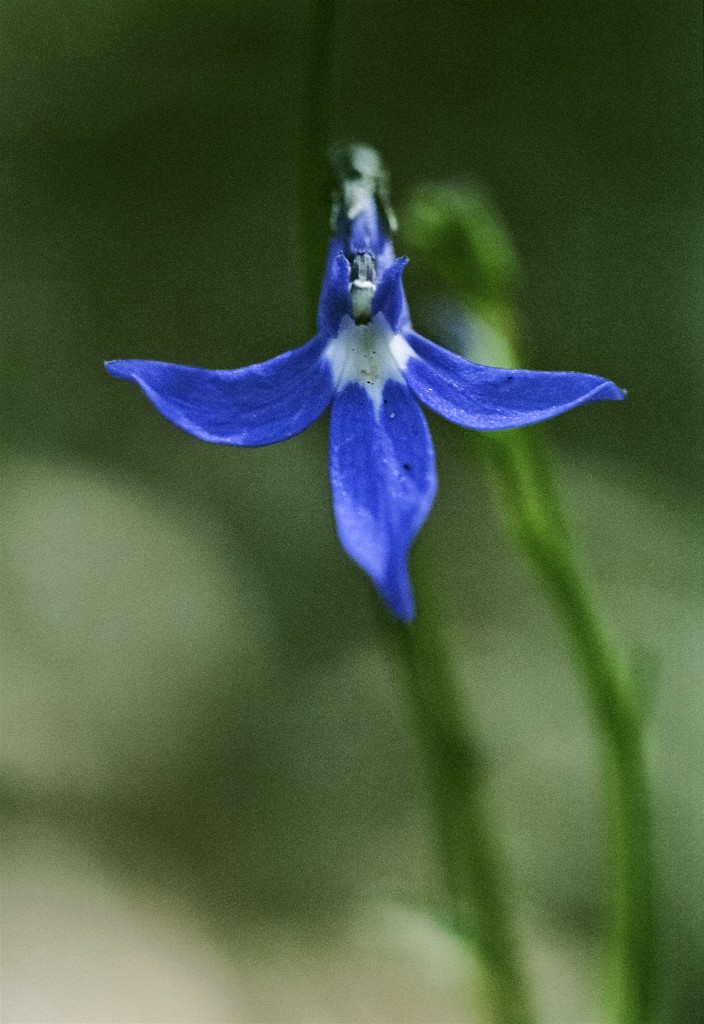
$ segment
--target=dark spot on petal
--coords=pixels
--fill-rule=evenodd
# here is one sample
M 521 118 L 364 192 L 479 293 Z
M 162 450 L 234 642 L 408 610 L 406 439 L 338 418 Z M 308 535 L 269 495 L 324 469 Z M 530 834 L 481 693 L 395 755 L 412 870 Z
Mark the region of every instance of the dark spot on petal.
M 409 464 L 408 463 L 404 463 L 402 467 L 405 471 L 410 471 L 411 468 Z

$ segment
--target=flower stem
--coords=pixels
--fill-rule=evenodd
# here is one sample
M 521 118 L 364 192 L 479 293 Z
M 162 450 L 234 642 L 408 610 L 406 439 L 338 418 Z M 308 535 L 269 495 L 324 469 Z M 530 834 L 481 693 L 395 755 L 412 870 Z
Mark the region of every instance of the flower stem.
M 612 1024 L 645 1024 L 652 1019 L 655 987 L 654 882 L 651 817 L 642 720 L 637 682 L 619 645 L 611 636 L 577 555 L 540 427 L 466 435 L 484 458 L 503 517 L 516 542 L 528 558 L 563 627 L 585 689 L 600 744 L 608 820 L 609 927 L 605 969 L 607 1006 Z M 467 357 L 498 366 L 520 366 L 515 300 L 521 264 L 503 217 L 480 186 L 427 186 L 418 190 L 403 217 L 411 252 L 438 288 L 466 311 L 475 326 L 473 343 L 479 346 L 466 352 Z
M 419 575 L 419 616 L 416 624 L 409 628 L 387 618 L 387 632 L 395 656 L 402 669 L 420 748 L 425 760 L 432 808 L 435 818 L 439 859 L 443 872 L 455 930 L 484 963 L 488 1001 L 496 1024 L 531 1024 L 533 1016 L 529 1009 L 524 982 L 518 967 L 509 900 L 506 895 L 491 828 L 484 773 L 476 747 L 468 737 L 459 708 L 459 687 L 452 671 L 446 645 L 430 592 L 430 570 Z M 333 46 L 337 4 L 332 0 L 309 0 L 303 27 L 303 60 L 299 119 L 298 186 L 301 236 L 305 259 L 307 309 L 314 314 L 323 262 L 326 232 L 325 183 L 326 153 L 330 144 Z
M 424 761 L 436 839 L 437 856 L 443 875 L 453 930 L 477 956 L 482 970 L 482 990 L 489 1017 L 498 1024 L 530 1024 L 534 1018 L 518 953 L 512 906 L 494 829 L 487 785 L 487 772 L 478 744 L 470 736 L 460 698 L 461 689 L 452 665 L 447 641 L 432 586 L 433 571 L 422 540 L 414 553 L 414 576 L 418 610 L 416 621 L 409 627 L 387 619 L 392 649 L 404 671 L 405 692 Z
M 477 438 L 506 521 L 517 543 L 529 558 L 563 626 L 582 677 L 601 744 L 608 817 L 609 844 L 610 934 L 606 952 L 607 1002 L 613 1024 L 644 1024 L 651 1019 L 654 951 L 653 862 L 650 812 L 642 723 L 636 684 L 626 660 L 608 631 L 576 555 L 560 503 L 556 483 L 545 448 L 540 444 L 540 428 L 481 435 Z
M 323 271 L 326 239 L 329 233 L 328 226 L 330 195 L 328 184 L 328 151 L 331 146 L 334 43 L 338 4 L 336 0 L 308 0 L 302 20 L 301 31 L 302 58 L 299 102 L 298 171 L 299 226 L 304 258 L 304 282 L 307 313 L 314 315 Z

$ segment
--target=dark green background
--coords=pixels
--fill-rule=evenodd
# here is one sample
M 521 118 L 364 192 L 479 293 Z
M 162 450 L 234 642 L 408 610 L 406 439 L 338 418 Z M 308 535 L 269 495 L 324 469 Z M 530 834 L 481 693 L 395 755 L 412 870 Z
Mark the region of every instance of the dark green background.
M 80 875 L 84 858 L 105 866 L 127 893 L 137 878 L 157 907 L 178 904 L 226 950 L 257 921 L 340 931 L 362 895 L 425 894 L 434 886 L 423 839 L 414 751 L 391 671 L 376 640 L 375 598 L 334 537 L 326 476 L 326 424 L 273 449 L 235 450 L 198 443 L 165 424 L 137 391 L 106 376 L 103 358 L 142 357 L 213 366 L 241 366 L 304 342 L 314 329 L 305 312 L 303 256 L 297 234 L 295 156 L 303 6 L 294 3 L 5 0 L 2 6 L 2 347 L 1 399 L 3 588 L 0 596 L 6 768 L 3 782 L 13 847 L 8 888 L 23 892 L 11 867 L 39 848 Z M 656 786 L 663 928 L 663 1020 L 696 1020 L 702 935 L 696 888 L 701 879 L 701 485 L 703 454 L 701 27 L 699 3 L 344 3 L 337 33 L 333 99 L 336 133 L 377 144 L 391 167 L 396 207 L 419 181 L 480 179 L 488 186 L 513 231 L 524 264 L 520 312 L 535 366 L 602 373 L 630 390 L 626 404 L 584 408 L 550 425 L 573 510 L 607 605 L 652 682 L 652 763 Z M 432 420 L 442 487 L 423 539 L 435 552 L 468 704 L 494 765 L 497 804 L 523 905 L 549 969 L 540 975 L 546 1016 L 587 1011 L 565 975 L 590 980 L 574 944 L 592 952 L 600 887 L 599 812 L 589 725 L 559 637 L 526 572 L 493 526 L 482 480 L 466 461 L 459 430 Z M 12 1020 L 28 1020 L 25 962 L 64 963 L 40 921 L 31 927 L 20 899 L 17 922 L 5 927 Z M 45 1019 L 97 1020 L 79 971 L 64 1012 L 42 970 L 29 986 L 46 994 Z M 347 980 L 339 982 L 341 1010 L 319 1009 L 325 1019 L 376 1019 L 351 1008 Z M 252 1011 L 287 1021 L 315 1010 L 262 1008 L 251 980 Z M 387 1019 L 412 1020 L 389 980 Z M 309 988 L 318 995 L 325 969 L 308 966 Z M 363 971 L 348 985 L 365 991 Z

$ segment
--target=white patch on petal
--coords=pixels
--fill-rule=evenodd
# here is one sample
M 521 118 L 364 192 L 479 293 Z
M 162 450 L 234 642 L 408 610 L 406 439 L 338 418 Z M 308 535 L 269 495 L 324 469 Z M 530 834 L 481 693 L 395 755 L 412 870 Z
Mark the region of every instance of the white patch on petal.
M 329 342 L 323 354 L 331 366 L 337 390 L 341 390 L 350 383 L 357 383 L 364 387 L 373 403 L 377 419 L 382 406 L 384 385 L 391 379 L 405 385 L 403 373 L 410 358 L 416 355 L 402 335 L 393 333 L 383 315 L 378 314 L 371 323 L 357 324 L 348 315 L 342 319 L 340 333 Z
M 405 371 L 409 361 L 412 357 L 416 357 L 416 354 L 402 334 L 393 334 L 389 344 L 390 352 L 401 371 Z

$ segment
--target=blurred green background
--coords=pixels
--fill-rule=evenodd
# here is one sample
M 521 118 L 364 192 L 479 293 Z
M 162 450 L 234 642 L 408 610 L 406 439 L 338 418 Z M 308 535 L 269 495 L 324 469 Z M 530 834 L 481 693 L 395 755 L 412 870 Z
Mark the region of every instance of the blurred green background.
M 458 952 L 422 909 L 436 895 L 416 753 L 394 674 L 377 636 L 375 598 L 335 540 L 327 482 L 325 421 L 278 447 L 241 451 L 199 443 L 162 420 L 139 392 L 107 377 L 103 358 L 142 357 L 219 367 L 245 365 L 304 342 L 314 331 L 303 303 L 304 271 L 295 215 L 295 143 L 302 4 L 253 0 L 3 0 L 1 26 L 3 368 L 0 381 L 2 777 L 5 853 L 2 1020 L 19 1022 L 159 1022 L 466 1021 Z M 703 326 L 701 9 L 696 2 L 343 3 L 336 44 L 334 104 L 338 134 L 377 144 L 391 167 L 396 206 L 422 180 L 484 181 L 511 227 L 524 263 L 521 315 L 534 366 L 601 373 L 629 389 L 628 403 L 579 409 L 549 426 L 576 524 L 606 605 L 643 670 L 656 807 L 662 929 L 662 1021 L 691 1021 L 704 1014 L 702 899 L 703 541 L 701 525 Z M 602 816 L 590 724 L 560 636 L 544 602 L 493 521 L 483 480 L 466 462 L 460 431 L 432 418 L 441 489 L 422 541 L 434 549 L 469 717 L 485 744 L 542 1017 L 549 1024 L 596 1020 L 598 908 L 603 887 Z

